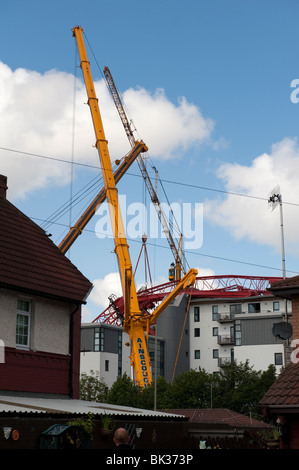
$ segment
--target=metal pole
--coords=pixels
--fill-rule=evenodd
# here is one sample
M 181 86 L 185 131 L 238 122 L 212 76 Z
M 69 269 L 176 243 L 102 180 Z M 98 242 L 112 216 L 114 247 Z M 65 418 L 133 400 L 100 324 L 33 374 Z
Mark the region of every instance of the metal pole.
M 282 201 L 282 196 L 280 195 L 278 195 L 280 206 L 280 215 L 281 233 L 281 238 L 282 256 L 282 263 L 283 279 L 287 278 L 286 277 L 285 262 L 285 256 L 284 237 L 283 220 Z

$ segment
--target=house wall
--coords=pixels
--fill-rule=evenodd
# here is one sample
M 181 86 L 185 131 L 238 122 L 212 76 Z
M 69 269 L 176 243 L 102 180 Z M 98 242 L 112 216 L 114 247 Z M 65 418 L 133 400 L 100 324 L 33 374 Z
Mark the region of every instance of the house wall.
M 16 348 L 16 329 L 17 307 L 17 299 L 21 299 L 30 300 L 32 305 L 31 320 L 30 343 L 30 350 L 48 352 L 58 354 L 69 354 L 69 349 L 70 307 L 68 303 L 59 302 L 39 297 L 34 297 L 8 290 L 0 289 L 0 315 L 1 323 L 0 338 L 4 343 L 6 347 Z
M 17 292 L 0 289 L 0 338 L 4 345 L 4 360 L 0 365 L 0 391 L 27 392 L 47 394 L 66 395 L 79 399 L 80 373 L 80 340 L 81 318 L 81 307 L 36 296 L 21 295 Z M 25 349 L 16 347 L 16 330 L 17 302 L 18 298 L 32 301 L 32 307 L 30 329 L 30 347 Z
M 295 296 L 292 300 L 292 310 L 293 314 L 292 317 L 293 337 L 295 339 L 299 339 L 299 296 Z

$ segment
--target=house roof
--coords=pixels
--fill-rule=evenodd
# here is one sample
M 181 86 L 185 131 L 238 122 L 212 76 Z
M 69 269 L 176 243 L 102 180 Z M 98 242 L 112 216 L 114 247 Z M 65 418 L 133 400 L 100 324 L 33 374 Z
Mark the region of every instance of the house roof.
M 292 362 L 287 365 L 263 397 L 259 403 L 261 407 L 268 408 L 286 408 L 284 407 L 290 408 L 299 407 L 299 364 Z
M 228 409 L 216 409 L 210 408 L 212 409 L 174 409 L 166 410 L 170 413 L 181 414 L 189 418 L 189 421 L 193 423 L 220 424 L 224 424 L 236 428 L 264 427 L 268 425 L 263 422 L 259 420 L 253 419 L 247 416 Z
M 92 286 L 91 283 L 70 261 L 58 248 L 41 228 L 6 199 L 2 184 L 0 196 L 0 261 L 1 265 L 0 276 L 0 286 L 61 299 L 83 304 Z M 0 176 L 0 182 L 6 177 Z
M 299 276 L 295 276 L 293 277 L 274 282 L 271 285 L 268 289 L 272 294 L 280 296 L 288 299 L 292 299 L 293 296 L 299 294 Z

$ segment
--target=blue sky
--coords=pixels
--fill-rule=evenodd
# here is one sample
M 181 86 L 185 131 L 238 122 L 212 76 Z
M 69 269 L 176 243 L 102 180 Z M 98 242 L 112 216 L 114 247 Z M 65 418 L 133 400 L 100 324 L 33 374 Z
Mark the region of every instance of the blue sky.
M 267 200 L 271 190 L 278 184 L 283 198 L 284 234 L 287 276 L 299 273 L 298 227 L 299 195 L 299 103 L 291 102 L 291 82 L 299 77 L 298 42 L 298 2 L 269 0 L 254 1 L 196 0 L 111 1 L 51 1 L 1 1 L 0 56 L 0 171 L 8 176 L 8 199 L 44 228 L 44 221 L 81 188 L 85 188 L 93 180 L 101 179 L 88 108 L 72 30 L 75 25 L 83 26 L 88 41 L 86 45 L 112 159 L 126 154 L 130 147 L 102 79 L 102 69 L 108 65 L 139 135 L 148 144 L 148 168 L 157 167 L 168 201 L 188 204 L 194 209 L 196 204 L 203 204 L 203 241 L 200 247 L 185 252 L 189 264 L 203 274 L 281 276 L 281 250 L 279 210 L 269 211 Z M 96 286 L 85 310 L 85 320 L 96 318 L 110 289 L 117 289 L 107 275 L 118 272 L 111 239 L 97 237 L 95 233 L 99 217 L 95 217 L 67 254 L 74 263 Z M 166 279 L 172 255 L 165 239 L 148 239 L 148 248 L 152 276 L 156 283 Z M 148 208 L 149 200 L 136 163 L 119 184 L 119 195 L 126 195 L 128 207 L 141 202 Z M 91 193 L 56 222 L 46 227 L 55 243 L 59 243 L 71 223 L 75 221 L 95 193 Z M 128 241 L 134 266 L 141 248 L 140 238 Z M 143 267 L 135 274 L 138 285 L 144 282 Z M 164 191 L 159 188 L 160 201 L 165 201 Z M 75 76 L 78 86 L 74 92 Z

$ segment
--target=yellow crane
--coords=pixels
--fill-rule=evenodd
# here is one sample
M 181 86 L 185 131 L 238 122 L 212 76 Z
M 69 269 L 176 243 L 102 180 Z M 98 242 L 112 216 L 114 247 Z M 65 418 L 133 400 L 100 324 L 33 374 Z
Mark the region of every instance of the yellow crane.
M 125 234 L 122 217 L 119 206 L 118 194 L 113 173 L 107 142 L 90 69 L 83 38 L 83 28 L 76 25 L 73 29 L 73 35 L 76 39 L 80 60 L 80 65 L 83 73 L 93 124 L 96 141 L 95 145 L 99 155 L 107 199 L 109 204 L 111 223 L 114 236 L 115 252 L 117 257 L 124 300 L 124 318 L 123 327 L 130 337 L 131 353 L 130 357 L 136 383 L 142 387 L 145 387 L 152 382 L 151 366 L 146 341 L 149 327 L 154 324 L 159 316 L 164 310 L 181 291 L 195 283 L 197 273 L 196 269 L 190 269 L 178 283 L 174 289 L 152 313 L 142 313 L 139 306 L 128 245 Z
M 143 178 L 150 196 L 152 202 L 155 208 L 163 230 L 166 236 L 174 258 L 174 262 L 169 270 L 169 280 L 177 280 L 181 279 L 181 275 L 186 273 L 182 262 L 183 252 L 182 248 L 183 244 L 183 238 L 181 233 L 177 244 L 176 244 L 168 223 L 167 218 L 162 208 L 157 194 L 157 190 L 153 185 L 148 173 L 143 155 L 139 155 L 136 159 Z M 104 74 L 114 102 L 120 117 L 132 149 L 136 146 L 136 141 L 129 121 L 126 115 L 121 99 L 109 68 L 106 66 L 104 69 Z
M 83 231 L 89 221 L 91 220 L 100 204 L 104 202 L 106 198 L 106 193 L 105 188 L 102 188 L 100 192 L 96 196 L 84 212 L 77 221 L 70 229 L 58 246 L 64 255 L 69 249 L 78 237 Z M 136 141 L 133 149 L 124 157 L 119 161 L 119 167 L 115 170 L 114 175 L 115 182 L 117 183 L 122 177 L 138 156 L 142 152 L 147 152 L 147 146 L 142 142 Z

